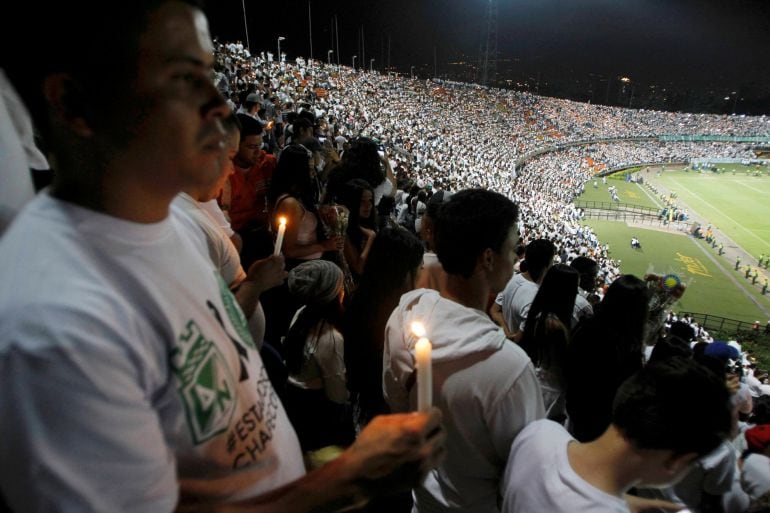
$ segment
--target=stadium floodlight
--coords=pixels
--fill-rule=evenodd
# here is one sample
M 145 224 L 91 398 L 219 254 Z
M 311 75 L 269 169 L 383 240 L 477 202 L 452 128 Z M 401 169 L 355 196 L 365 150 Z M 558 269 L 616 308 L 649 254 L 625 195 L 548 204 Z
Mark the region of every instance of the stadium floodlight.
M 281 59 L 281 41 L 285 40 L 286 39 L 284 36 L 280 36 L 277 38 L 277 42 L 278 54 L 277 52 L 278 58 L 278 62 L 280 65 Z
M 629 77 L 621 77 L 620 80 L 622 82 L 627 83 L 631 81 Z

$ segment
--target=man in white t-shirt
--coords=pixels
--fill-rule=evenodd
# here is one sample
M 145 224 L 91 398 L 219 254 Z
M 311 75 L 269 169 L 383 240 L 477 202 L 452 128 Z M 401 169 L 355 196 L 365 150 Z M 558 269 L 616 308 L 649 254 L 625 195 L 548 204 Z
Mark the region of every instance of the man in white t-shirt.
M 199 9 L 182 1 L 50 4 L 40 22 L 43 53 L 8 64 L 9 78 L 18 80 L 57 164 L 54 187 L 33 200 L 20 214 L 0 241 L 0 380 L 4 393 L 0 395 L 0 493 L 12 511 L 132 512 L 211 511 L 228 502 L 229 511 L 306 511 L 358 502 L 373 494 L 414 485 L 433 464 L 443 439 L 436 412 L 376 418 L 347 452 L 331 465 L 306 475 L 297 437 L 268 378 L 241 308 L 200 242 L 170 202 L 182 189 L 210 186 L 220 177 L 226 138 L 221 121 L 230 112 L 209 78 L 214 59 L 206 19 Z M 115 17 L 122 23 L 92 25 L 81 16 L 85 10 L 97 18 Z M 257 288 L 246 278 L 238 292 L 257 298 Z M 27 71 L 30 58 L 36 63 L 34 74 Z M 388 480 L 395 474 L 412 478 Z
M 691 359 L 674 358 L 650 364 L 624 383 L 619 389 L 614 403 L 612 424 L 597 440 L 580 444 L 559 424 L 546 420 L 534 422 L 525 428 L 514 441 L 503 481 L 503 513 L 520 513 L 540 511 L 552 513 L 609 512 L 625 513 L 629 511 L 624 495 L 634 486 L 661 486 L 675 484 L 685 475 L 697 459 L 711 452 L 730 436 L 735 424 L 731 411 L 729 394 L 723 382 L 712 372 Z
M 490 314 L 506 331 L 507 336 L 516 341 L 520 341 L 523 335 L 524 327 L 531 305 L 537 293 L 539 286 L 547 271 L 551 267 L 556 251 L 554 244 L 546 239 L 537 239 L 528 244 L 525 251 L 525 259 L 526 271 L 513 276 L 506 285 L 504 290 L 497 295 L 495 302 L 491 309 Z
M 238 150 L 240 135 L 237 118 L 231 115 L 222 122 L 227 133 L 226 140 L 226 158 L 223 162 L 221 173 L 213 185 L 197 186 L 193 184 L 186 187 L 172 202 L 172 207 L 177 209 L 192 221 L 194 232 L 203 236 L 203 241 L 214 264 L 230 288 L 236 288 L 245 280 L 246 274 L 241 265 L 239 254 L 235 246 L 216 221 L 203 206 L 204 203 L 217 197 L 234 169 L 232 158 Z
M 578 256 L 569 264 L 573 269 L 577 270 L 580 275 L 579 280 L 578 294 L 576 298 L 573 314 L 573 329 L 578 322 L 584 318 L 593 315 L 593 308 L 591 304 L 588 300 L 589 295 L 594 293 L 596 286 L 596 281 L 599 270 L 599 266 L 593 259 L 583 256 Z

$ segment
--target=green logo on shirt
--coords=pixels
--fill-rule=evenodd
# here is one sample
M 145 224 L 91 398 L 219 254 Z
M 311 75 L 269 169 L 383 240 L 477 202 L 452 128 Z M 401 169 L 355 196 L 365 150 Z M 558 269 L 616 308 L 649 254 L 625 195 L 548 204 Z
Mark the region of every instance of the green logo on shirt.
M 179 390 L 193 439 L 196 444 L 200 444 L 226 430 L 235 411 L 237 394 L 236 383 L 218 347 L 204 336 L 196 322 L 191 319 L 187 324 L 185 332 L 179 337 L 178 346 L 171 355 L 172 368 L 180 381 Z

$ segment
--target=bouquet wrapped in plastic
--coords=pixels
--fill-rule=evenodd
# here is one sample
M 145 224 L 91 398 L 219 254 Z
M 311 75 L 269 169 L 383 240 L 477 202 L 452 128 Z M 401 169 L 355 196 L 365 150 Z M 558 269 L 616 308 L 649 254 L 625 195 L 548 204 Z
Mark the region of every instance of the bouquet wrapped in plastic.
M 648 320 L 645 338 L 647 343 L 654 344 L 669 312 L 672 307 L 684 294 L 687 287 L 676 274 L 670 273 L 663 275 L 653 273 L 648 271 L 644 278 L 650 291 Z
M 344 205 L 330 204 L 326 204 L 318 206 L 318 211 L 326 237 L 330 238 L 335 237 L 345 237 L 349 220 L 349 211 Z M 352 275 L 345 259 L 343 252 L 340 250 L 336 256 L 335 261 L 340 267 L 344 275 L 345 294 L 351 294 L 355 286 Z

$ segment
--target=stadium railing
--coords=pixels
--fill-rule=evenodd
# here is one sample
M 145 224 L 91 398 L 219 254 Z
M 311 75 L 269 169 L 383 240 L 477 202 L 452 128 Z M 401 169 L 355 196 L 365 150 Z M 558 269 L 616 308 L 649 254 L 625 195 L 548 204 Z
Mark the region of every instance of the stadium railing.
M 620 211 L 632 214 L 644 214 L 653 215 L 657 217 L 660 213 L 660 209 L 652 207 L 641 205 L 622 203 L 595 201 L 576 201 L 574 206 L 584 209 L 594 209 L 603 210 Z
M 730 334 L 738 335 L 742 333 L 748 333 L 755 332 L 764 328 L 754 323 L 727 318 L 705 313 L 697 313 L 688 312 L 680 314 L 680 317 L 687 316 L 691 317 L 697 323 L 708 331 L 714 331 L 725 335 Z

